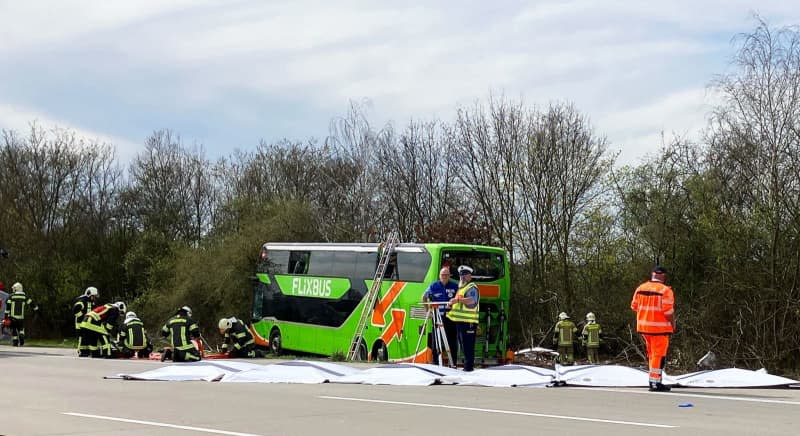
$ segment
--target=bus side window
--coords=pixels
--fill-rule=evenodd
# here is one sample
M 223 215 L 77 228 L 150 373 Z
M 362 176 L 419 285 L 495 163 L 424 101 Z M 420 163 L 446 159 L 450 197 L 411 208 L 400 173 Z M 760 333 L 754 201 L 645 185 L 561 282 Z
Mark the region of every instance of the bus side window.
M 398 276 L 397 265 L 397 253 L 393 252 L 390 256 L 389 261 L 384 272 L 383 278 L 385 279 L 396 280 Z
M 368 252 L 364 253 L 356 253 L 356 263 L 354 277 L 357 279 L 373 279 L 376 272 L 376 268 L 377 262 L 376 253 L 372 252 Z
M 329 251 L 320 250 L 318 251 L 313 251 L 308 261 L 307 260 L 306 274 L 314 276 L 329 276 L 333 275 L 334 251 Z
M 308 261 L 310 253 L 306 251 L 292 251 L 290 255 L 287 273 L 290 274 L 301 275 L 306 273 L 308 266 Z

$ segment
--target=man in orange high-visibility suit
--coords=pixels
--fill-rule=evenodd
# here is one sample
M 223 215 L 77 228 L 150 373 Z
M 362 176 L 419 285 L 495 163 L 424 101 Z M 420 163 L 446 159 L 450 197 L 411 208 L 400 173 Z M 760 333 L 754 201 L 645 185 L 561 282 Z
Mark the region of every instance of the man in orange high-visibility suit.
M 637 330 L 642 336 L 646 344 L 649 367 L 649 391 L 668 391 L 671 389 L 662 383 L 662 373 L 665 365 L 670 336 L 674 331 L 674 296 L 672 288 L 665 284 L 667 272 L 665 268 L 658 266 L 652 270 L 651 279 L 641 284 L 634 293 L 631 304 L 631 309 L 637 313 Z

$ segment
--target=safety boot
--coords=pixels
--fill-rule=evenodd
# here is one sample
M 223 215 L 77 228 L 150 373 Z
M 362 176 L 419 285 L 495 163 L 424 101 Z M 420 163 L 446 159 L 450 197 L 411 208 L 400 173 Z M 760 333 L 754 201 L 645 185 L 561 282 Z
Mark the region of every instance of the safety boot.
M 660 383 L 650 383 L 649 391 L 654 392 L 667 392 L 671 391 L 671 388 L 659 382 Z

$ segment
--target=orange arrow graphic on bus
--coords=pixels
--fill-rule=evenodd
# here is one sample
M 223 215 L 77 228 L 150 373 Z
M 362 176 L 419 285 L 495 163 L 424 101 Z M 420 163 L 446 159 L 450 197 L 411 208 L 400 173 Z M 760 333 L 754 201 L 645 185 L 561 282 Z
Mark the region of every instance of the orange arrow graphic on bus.
M 391 314 L 392 320 L 389 326 L 385 329 L 381 335 L 381 339 L 387 347 L 395 337 L 400 339 L 403 329 L 406 314 L 405 310 L 399 309 L 392 309 Z
M 371 323 L 375 326 L 385 326 L 386 324 L 384 317 L 389 308 L 390 308 L 401 292 L 406 283 L 404 282 L 394 282 L 391 286 L 380 300 L 378 300 L 373 311 Z

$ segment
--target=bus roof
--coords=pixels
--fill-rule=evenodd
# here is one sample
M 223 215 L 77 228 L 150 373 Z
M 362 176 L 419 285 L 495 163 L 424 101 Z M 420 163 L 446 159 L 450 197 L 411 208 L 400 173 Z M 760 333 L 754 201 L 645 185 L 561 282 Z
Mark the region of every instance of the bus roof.
M 377 252 L 380 243 L 326 243 L 319 242 L 305 243 L 269 242 L 262 245 L 264 249 L 271 250 L 308 251 L 339 251 L 362 252 Z M 503 252 L 503 248 L 477 245 L 440 243 L 430 244 L 408 243 L 401 243 L 394 250 L 398 252 L 427 252 L 426 245 L 430 245 L 445 246 L 449 248 L 455 248 L 472 249 L 479 248 L 482 250 Z

